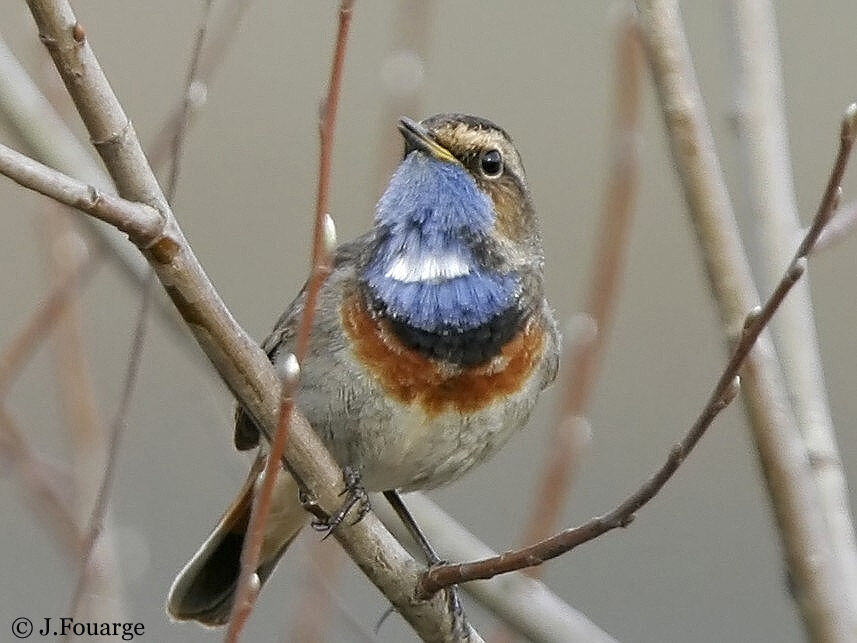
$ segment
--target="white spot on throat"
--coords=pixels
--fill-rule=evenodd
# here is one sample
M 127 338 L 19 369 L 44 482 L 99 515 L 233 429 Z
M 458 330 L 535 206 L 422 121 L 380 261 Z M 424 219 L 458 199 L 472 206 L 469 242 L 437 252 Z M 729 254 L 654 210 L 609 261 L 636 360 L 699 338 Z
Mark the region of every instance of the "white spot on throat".
M 448 253 L 440 256 L 420 254 L 414 255 L 403 254 L 396 257 L 385 272 L 385 276 L 394 280 L 406 283 L 429 281 L 444 281 L 469 274 L 471 270 L 470 264 L 457 253 Z

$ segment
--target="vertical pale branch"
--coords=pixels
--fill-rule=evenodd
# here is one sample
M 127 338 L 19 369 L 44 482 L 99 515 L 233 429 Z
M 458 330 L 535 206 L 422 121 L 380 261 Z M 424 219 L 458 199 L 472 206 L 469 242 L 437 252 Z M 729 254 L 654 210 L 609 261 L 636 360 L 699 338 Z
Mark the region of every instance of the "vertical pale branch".
M 825 522 L 821 514 L 811 466 L 793 417 L 771 339 L 763 333 L 742 370 L 743 396 L 797 599 L 808 635 L 816 641 L 852 641 L 857 633 L 857 615 L 845 601 L 844 580 L 833 555 Z M 741 242 L 694 73 L 676 1 L 672 0 L 638 0 L 641 25 L 672 151 L 726 335 L 732 340 L 739 334 L 745 313 L 757 305 L 758 298 Z
M 731 17 L 730 30 L 737 42 L 731 50 L 735 52 L 738 89 L 736 113 L 740 146 L 744 157 L 748 190 L 760 247 L 764 254 L 761 269 L 761 281 L 767 288 L 773 285 L 781 268 L 789 259 L 792 246 L 801 229 L 791 168 L 780 60 L 773 5 L 767 0 L 730 0 L 729 5 Z M 807 447 L 818 490 L 822 513 L 827 521 L 834 556 L 845 578 L 843 600 L 857 613 L 857 546 L 849 504 L 848 490 L 828 403 L 808 281 L 796 285 L 794 296 L 784 303 L 772 327 L 792 407 Z

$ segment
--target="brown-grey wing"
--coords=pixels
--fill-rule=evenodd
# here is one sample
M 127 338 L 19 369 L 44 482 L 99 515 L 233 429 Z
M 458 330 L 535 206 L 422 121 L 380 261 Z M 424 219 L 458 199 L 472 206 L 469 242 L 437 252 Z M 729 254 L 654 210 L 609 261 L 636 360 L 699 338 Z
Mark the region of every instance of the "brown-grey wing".
M 291 344 L 294 339 L 298 325 L 304 306 L 306 283 L 300 292 L 281 316 L 272 331 L 261 344 L 261 348 L 265 351 L 271 361 L 274 362 L 277 354 L 281 349 Z M 235 410 L 234 444 L 237 450 L 243 451 L 258 447 L 260 438 L 260 432 L 253 418 L 239 403 Z
M 276 362 L 277 355 L 289 351 L 294 340 L 303 311 L 307 284 L 305 283 L 298 295 L 285 310 L 266 339 L 262 342 L 261 347 L 272 362 Z M 253 418 L 240 405 L 236 405 L 235 418 L 234 441 L 236 449 L 243 451 L 257 447 L 260 439 L 260 432 Z M 369 232 L 350 242 L 340 245 L 335 251 L 332 270 L 352 269 L 354 265 L 361 257 L 372 241 L 374 232 Z

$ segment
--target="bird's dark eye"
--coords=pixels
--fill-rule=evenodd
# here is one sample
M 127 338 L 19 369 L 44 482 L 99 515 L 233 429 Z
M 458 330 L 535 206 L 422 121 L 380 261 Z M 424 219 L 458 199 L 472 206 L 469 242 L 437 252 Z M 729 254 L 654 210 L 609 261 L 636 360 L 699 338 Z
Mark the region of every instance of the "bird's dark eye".
M 496 178 L 503 172 L 503 161 L 501 153 L 495 149 L 490 149 L 482 153 L 480 159 L 480 165 L 482 173 L 488 178 Z

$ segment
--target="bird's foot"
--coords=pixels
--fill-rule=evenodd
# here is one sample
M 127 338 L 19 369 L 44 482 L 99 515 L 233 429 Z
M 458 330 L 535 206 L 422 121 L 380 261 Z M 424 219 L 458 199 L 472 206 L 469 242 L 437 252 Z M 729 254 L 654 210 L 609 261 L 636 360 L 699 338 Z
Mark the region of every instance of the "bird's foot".
M 316 517 L 311 524 L 314 529 L 324 534 L 322 539 L 326 539 L 342 522 L 354 506 L 357 505 L 357 514 L 351 524 L 356 524 L 369 512 L 371 505 L 367 494 L 360 481 L 360 476 L 357 469 L 348 465 L 343 468 L 344 491 L 339 495 L 347 497 L 337 511 L 326 517 Z

